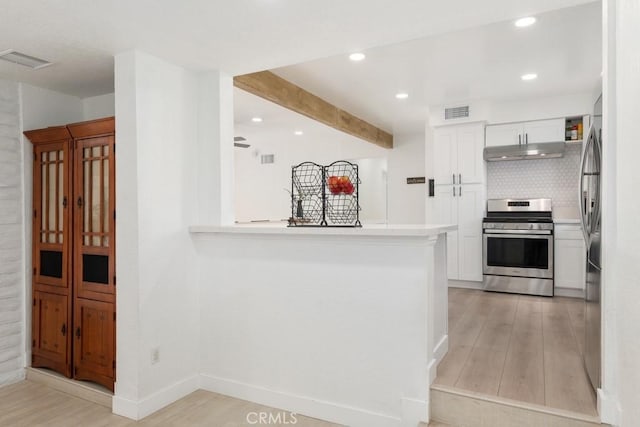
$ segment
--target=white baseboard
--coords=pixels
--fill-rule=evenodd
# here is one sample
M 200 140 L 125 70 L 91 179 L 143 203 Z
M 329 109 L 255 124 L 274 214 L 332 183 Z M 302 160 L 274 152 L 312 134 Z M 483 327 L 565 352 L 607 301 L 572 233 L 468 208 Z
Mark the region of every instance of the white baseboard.
M 468 281 L 452 280 L 448 280 L 448 287 L 453 288 L 473 289 L 478 290 L 482 290 L 483 288 L 483 282 L 481 281 Z
M 200 388 L 200 379 L 199 375 L 194 375 L 164 388 L 138 401 L 127 399 L 117 395 L 113 396 L 113 405 L 112 409 L 113 413 L 135 420 L 139 420 L 186 396 Z
M 619 401 L 612 396 L 605 393 L 602 389 L 597 389 L 597 403 L 601 421 L 604 424 L 608 424 L 615 427 L 620 425 L 621 417 L 621 409 Z
M 290 394 L 253 385 L 207 375 L 201 375 L 201 389 L 241 399 L 307 416 L 354 427 L 396 427 L 404 424 L 403 420 L 389 415 L 377 413 L 360 408 L 351 407 L 331 402 L 322 401 L 309 397 Z M 423 409 L 417 409 L 419 404 L 414 401 L 407 400 L 406 406 L 408 417 L 414 418 L 416 413 Z M 426 409 L 427 402 L 424 403 Z
M 559 287 L 554 287 L 554 296 L 565 297 L 577 298 L 584 299 L 584 291 L 580 289 L 565 288 Z
M 437 367 L 442 359 L 446 354 L 448 350 L 448 335 L 444 335 L 436 345 L 433 354 L 433 359 L 429 362 L 428 369 L 429 380 L 429 384 L 432 384 L 435 379 L 437 375 Z
M 417 427 L 421 422 L 428 424 L 429 415 L 428 402 L 424 400 L 404 398 L 402 400 L 402 414 L 401 427 Z

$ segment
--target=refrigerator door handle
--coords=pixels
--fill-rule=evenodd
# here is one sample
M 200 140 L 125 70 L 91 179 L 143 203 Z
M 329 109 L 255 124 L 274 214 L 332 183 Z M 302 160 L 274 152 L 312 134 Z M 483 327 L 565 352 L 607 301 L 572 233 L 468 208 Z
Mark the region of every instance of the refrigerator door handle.
M 580 170 L 579 196 L 580 210 L 580 216 L 583 234 L 587 248 L 589 244 L 590 239 L 587 221 L 587 211 L 590 209 L 588 196 L 585 201 L 584 190 L 584 176 L 586 161 L 591 145 L 593 142 L 593 138 L 595 131 L 593 127 L 591 127 L 585 148 L 582 156 Z

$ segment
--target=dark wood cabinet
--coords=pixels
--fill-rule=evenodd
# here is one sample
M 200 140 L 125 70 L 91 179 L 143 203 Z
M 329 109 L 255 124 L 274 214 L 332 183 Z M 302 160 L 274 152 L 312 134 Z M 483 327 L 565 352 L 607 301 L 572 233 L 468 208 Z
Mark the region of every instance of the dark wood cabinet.
M 34 153 L 33 186 L 33 349 L 32 366 L 53 369 L 69 377 L 97 382 L 112 390 L 115 376 L 115 121 L 114 117 L 25 132 L 25 136 L 33 143 Z
M 113 339 L 115 330 L 115 313 L 113 304 L 81 298 L 77 298 L 74 302 L 74 375 L 76 379 L 95 381 L 108 387 L 113 383 L 115 372 L 115 343 Z

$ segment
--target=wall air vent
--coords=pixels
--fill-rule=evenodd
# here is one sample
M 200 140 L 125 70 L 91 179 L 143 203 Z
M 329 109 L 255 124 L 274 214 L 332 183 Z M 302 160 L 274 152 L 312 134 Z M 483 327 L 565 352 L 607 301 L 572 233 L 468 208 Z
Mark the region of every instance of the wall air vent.
M 452 107 L 450 108 L 445 108 L 445 120 L 450 120 L 464 118 L 469 118 L 469 106 Z
M 274 154 L 268 154 L 264 155 L 261 155 L 261 164 L 273 164 L 274 162 Z
M 27 55 L 16 51 L 12 49 L 7 50 L 0 52 L 0 59 L 13 63 L 25 66 L 35 70 L 46 67 L 52 64 L 51 62 Z
M 246 138 L 239 136 L 235 137 L 234 138 L 234 145 L 235 147 L 244 148 L 249 148 L 250 146 L 250 144 L 243 143 L 241 142 L 246 141 Z

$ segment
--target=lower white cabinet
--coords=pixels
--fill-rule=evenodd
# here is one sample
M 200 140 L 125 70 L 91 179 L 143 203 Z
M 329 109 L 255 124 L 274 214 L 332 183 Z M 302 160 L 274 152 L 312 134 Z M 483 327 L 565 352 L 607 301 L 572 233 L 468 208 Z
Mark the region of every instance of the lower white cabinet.
M 579 225 L 555 224 L 554 267 L 555 287 L 558 288 L 578 290 L 584 293 L 586 262 L 586 248 L 581 229 Z
M 435 201 L 436 221 L 440 223 L 458 224 L 458 230 L 447 233 L 447 266 L 448 278 L 452 280 L 482 281 L 482 219 L 484 215 L 484 184 L 466 184 L 461 185 L 442 185 L 436 186 Z

